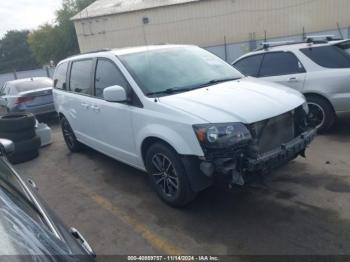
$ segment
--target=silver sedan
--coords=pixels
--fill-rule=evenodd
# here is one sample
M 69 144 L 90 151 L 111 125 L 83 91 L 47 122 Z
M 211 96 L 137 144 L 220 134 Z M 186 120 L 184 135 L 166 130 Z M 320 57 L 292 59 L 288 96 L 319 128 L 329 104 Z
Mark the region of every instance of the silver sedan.
M 6 82 L 0 90 L 0 106 L 8 112 L 29 112 L 35 115 L 41 115 L 53 113 L 55 112 L 52 93 L 53 83 L 52 79 L 44 77 L 34 78 L 23 79 L 11 81 Z

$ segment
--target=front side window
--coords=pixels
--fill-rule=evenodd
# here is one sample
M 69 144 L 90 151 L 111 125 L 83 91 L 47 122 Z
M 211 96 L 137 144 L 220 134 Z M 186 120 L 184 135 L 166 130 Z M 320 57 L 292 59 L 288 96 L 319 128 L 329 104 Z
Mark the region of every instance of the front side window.
M 247 76 L 251 76 L 256 77 L 258 76 L 259 71 L 263 57 L 263 55 L 252 55 L 254 56 L 247 57 L 235 63 L 234 66 L 237 69 L 242 73 Z
M 66 77 L 67 73 L 68 63 L 62 63 L 57 67 L 55 72 L 54 75 L 54 87 L 58 89 L 66 89 L 65 85 L 66 83 Z
M 120 71 L 113 62 L 109 61 L 105 59 L 99 59 L 97 63 L 96 73 L 95 78 L 95 96 L 99 98 L 103 98 L 103 90 L 108 87 L 117 85 L 125 88 L 126 89 L 128 88 L 128 84 L 124 77 Z
M 82 60 L 80 61 L 76 61 L 72 63 L 70 81 L 70 89 L 72 92 L 90 95 L 91 93 L 90 82 L 91 78 L 92 60 Z
M 145 94 L 149 95 L 162 92 L 166 95 L 175 91 L 182 92 L 202 87 L 207 84 L 212 83 L 216 83 L 221 80 L 242 78 L 242 74 L 218 57 L 198 47 L 173 47 L 121 55 L 119 57 L 129 71 Z
M 274 53 L 266 53 L 264 56 L 259 75 L 261 77 L 265 77 L 285 75 L 296 74 L 301 73 L 305 73 L 305 70 L 300 62 L 294 54 L 287 52 L 278 52 Z
M 350 55 L 343 49 L 336 46 L 323 46 L 319 47 L 312 47 L 299 50 L 317 64 L 323 67 L 330 68 L 350 68 Z

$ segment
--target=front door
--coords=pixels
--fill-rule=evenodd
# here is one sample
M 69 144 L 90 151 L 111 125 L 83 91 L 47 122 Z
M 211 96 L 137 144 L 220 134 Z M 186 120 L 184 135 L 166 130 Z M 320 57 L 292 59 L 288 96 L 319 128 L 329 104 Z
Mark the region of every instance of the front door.
M 274 82 L 290 87 L 299 91 L 302 91 L 303 89 L 306 76 L 306 72 L 302 64 L 294 54 L 290 52 L 273 52 L 265 54 L 260 68 L 259 77 L 264 80 Z
M 100 151 L 114 158 L 135 166 L 138 164 L 138 158 L 136 152 L 136 148 L 132 123 L 133 107 L 127 103 L 120 103 L 108 102 L 103 99 L 103 90 L 108 87 L 117 85 L 125 88 L 126 92 L 129 93 L 131 89 L 128 83 L 114 62 L 108 59 L 100 58 L 96 62 L 93 98 L 89 99 L 90 126 L 88 130 L 88 135 L 92 140 L 91 146 Z

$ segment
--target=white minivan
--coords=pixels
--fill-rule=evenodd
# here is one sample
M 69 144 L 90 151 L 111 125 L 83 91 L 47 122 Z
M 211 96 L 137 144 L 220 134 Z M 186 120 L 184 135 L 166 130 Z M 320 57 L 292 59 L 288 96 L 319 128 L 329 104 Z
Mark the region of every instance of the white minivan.
M 246 77 L 218 57 L 196 46 L 161 45 L 113 50 L 105 50 L 71 57 L 59 63 L 54 76 L 54 98 L 55 106 L 61 120 L 63 135 L 69 149 L 74 152 L 80 151 L 83 144 L 136 168 L 148 172 L 152 185 L 162 200 L 173 206 L 182 206 L 194 199 L 195 195 L 213 184 L 216 176 L 227 177 L 229 183 L 242 185 L 254 174 L 264 174 L 270 170 L 286 163 L 299 155 L 304 155 L 306 147 L 316 135 L 316 130 L 308 127 L 307 120 L 308 107 L 302 94 L 292 89 Z

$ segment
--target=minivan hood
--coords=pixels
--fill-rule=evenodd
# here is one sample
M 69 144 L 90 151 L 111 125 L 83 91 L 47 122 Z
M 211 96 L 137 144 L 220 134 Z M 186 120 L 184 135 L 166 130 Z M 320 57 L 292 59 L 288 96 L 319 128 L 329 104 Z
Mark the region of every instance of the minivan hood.
M 283 114 L 296 108 L 303 104 L 305 100 L 304 96 L 296 90 L 277 84 L 263 81 L 252 77 L 248 77 L 235 81 L 231 81 L 192 91 L 164 97 L 160 97 L 160 103 L 173 107 L 186 112 L 201 119 L 206 122 L 213 123 L 239 122 L 249 124 L 257 122 Z

